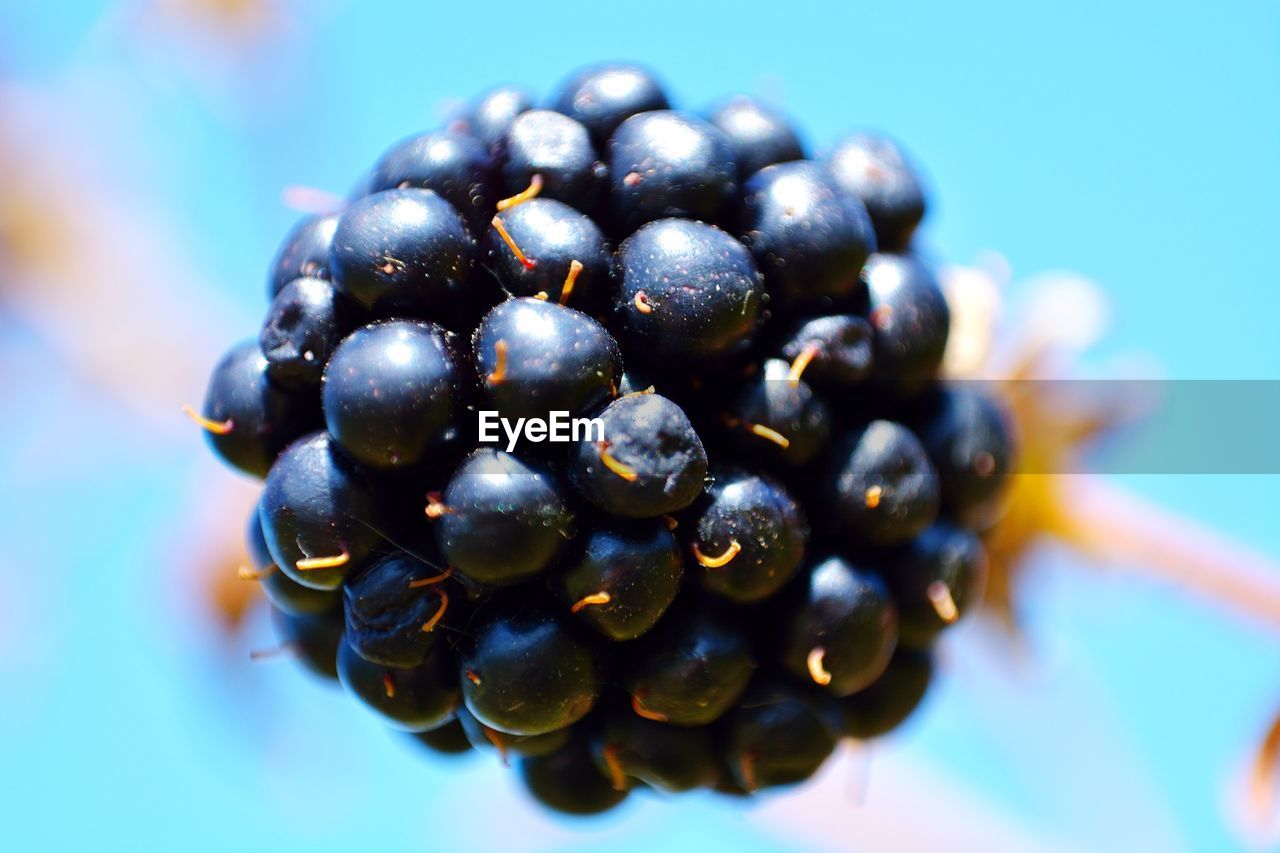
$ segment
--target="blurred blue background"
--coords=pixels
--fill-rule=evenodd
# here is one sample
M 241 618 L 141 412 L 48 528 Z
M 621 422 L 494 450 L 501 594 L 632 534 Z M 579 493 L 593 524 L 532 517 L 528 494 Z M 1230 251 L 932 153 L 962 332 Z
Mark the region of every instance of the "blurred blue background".
M 1064 549 L 1045 548 L 1023 598 L 1026 634 L 1019 645 L 979 623 L 956 634 L 945 650 L 945 676 L 922 713 L 898 736 L 834 764 L 817 784 L 750 806 L 697 796 L 670 803 L 639 797 L 616 817 L 569 824 L 536 811 L 492 755 L 452 763 L 415 754 L 339 694 L 281 661 L 249 663 L 248 650 L 273 643 L 259 608 L 230 628 L 237 595 L 209 580 L 209 567 L 235 564 L 232 540 L 253 489 L 216 465 L 177 407 L 202 396 L 205 371 L 228 342 L 252 334 L 265 306 L 265 266 L 296 213 L 280 201 L 286 184 L 344 193 L 389 141 L 440 122 L 453 104 L 496 82 L 519 82 L 543 94 L 577 65 L 618 57 L 652 65 L 681 105 L 697 109 L 723 94 L 747 90 L 783 104 L 819 150 L 853 126 L 879 126 L 901 139 L 926 170 L 935 196 L 924 239 L 938 259 L 964 263 L 991 249 L 1006 257 L 1016 279 L 1068 269 L 1099 283 L 1113 321 L 1097 361 L 1138 353 L 1173 378 L 1280 378 L 1280 240 L 1280 6 L 1263 0 L 1214 5 L 961 3 L 490 3 L 196 0 L 36 3 L 0 0 L 0 533 L 5 544 L 0 620 L 0 846 L 9 849 L 422 849 L 731 846 L 741 849 L 1223 849 L 1256 842 L 1237 809 L 1244 764 L 1280 701 L 1276 629 L 1126 571 L 1098 572 Z M 1120 484 L 1275 561 L 1280 558 L 1276 476 L 1145 476 Z

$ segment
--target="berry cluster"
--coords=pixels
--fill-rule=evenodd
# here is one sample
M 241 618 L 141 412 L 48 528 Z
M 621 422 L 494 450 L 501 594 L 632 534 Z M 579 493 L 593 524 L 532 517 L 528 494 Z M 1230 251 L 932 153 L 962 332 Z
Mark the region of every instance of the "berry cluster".
M 252 562 L 285 640 L 312 669 L 334 677 L 371 710 L 441 752 L 491 747 L 516 757 L 530 792 L 549 807 L 578 814 L 609 809 L 637 786 L 674 792 L 706 787 L 742 794 L 809 778 L 843 737 L 870 738 L 891 730 L 913 710 L 930 682 L 933 640 L 979 601 L 986 561 L 974 529 L 988 518 L 1012 459 L 1002 413 L 974 390 L 943 386 L 936 377 L 948 336 L 949 309 L 930 271 L 909 249 L 926 204 L 918 178 L 894 144 L 874 134 L 849 137 L 822 159 L 808 159 L 795 131 L 779 113 L 749 98 L 732 98 L 702 116 L 671 109 L 663 88 L 645 70 L 612 64 L 572 76 L 543 109 L 519 89 L 495 89 L 445 128 L 401 141 L 384 153 L 342 213 L 305 219 L 287 236 L 270 273 L 271 305 L 258 339 L 233 348 L 216 367 L 198 421 L 225 462 L 266 481 L 248 536 Z M 563 413 L 592 422 L 566 442 L 481 443 L 477 422 L 483 410 L 515 423 Z

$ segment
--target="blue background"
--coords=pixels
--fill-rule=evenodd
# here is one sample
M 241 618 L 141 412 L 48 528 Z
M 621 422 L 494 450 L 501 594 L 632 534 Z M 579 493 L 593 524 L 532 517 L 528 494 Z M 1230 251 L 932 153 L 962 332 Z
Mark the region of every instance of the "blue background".
M 1174 378 L 1280 378 L 1280 240 L 1280 7 L 1261 0 L 1194 9 L 1190 4 L 860 3 L 323 3 L 271 4 L 282 17 L 267 35 L 237 43 L 210 26 L 173 23 L 184 2 L 38 4 L 3 0 L 0 4 L 0 126 L 11 108 L 28 118 L 10 126 L 38 143 L 7 155 L 14 175 L 34 147 L 72 211 L 92 209 L 103 232 L 128 234 L 120 265 L 69 283 L 60 301 L 56 274 L 11 272 L 20 295 L 0 319 L 0 578 L 0 847 L 313 849 L 590 846 L 605 842 L 620 850 L 726 844 L 747 848 L 886 846 L 931 823 L 956 848 L 1222 849 L 1242 842 L 1231 799 L 1246 757 L 1280 698 L 1276 630 L 1124 572 L 1099 573 L 1071 554 L 1047 548 L 1028 593 L 1026 650 L 977 626 L 948 645 L 946 677 L 914 724 L 873 753 L 866 808 L 844 789 L 860 758 L 840 764 L 822 785 L 751 808 L 703 797 L 631 805 L 618 818 L 567 824 L 534 811 L 492 756 L 461 762 L 420 760 L 340 695 L 280 663 L 247 663 L 247 649 L 271 644 L 260 612 L 240 635 L 221 634 L 196 588 L 222 500 L 242 500 L 248 488 L 214 465 L 175 408 L 202 393 L 202 371 L 227 342 L 252 332 L 264 307 L 264 267 L 295 214 L 279 201 L 286 183 L 344 192 L 389 141 L 439 122 L 451 103 L 497 82 L 519 82 L 542 94 L 571 69 L 594 60 L 628 57 L 656 68 L 680 104 L 694 108 L 741 89 L 782 102 L 816 149 L 863 124 L 891 130 L 925 167 L 935 192 L 926 241 L 939 256 L 963 263 L 992 248 L 1008 258 L 1016 278 L 1066 268 L 1098 281 L 1110 301 L 1114 325 L 1095 358 L 1144 352 Z M 1127 487 L 1278 558 L 1277 477 L 1127 477 Z M 103 380 L 75 354 L 78 341 L 95 336 L 134 346 L 137 366 L 187 389 L 172 399 L 131 393 L 132 375 Z M 84 306 L 114 305 L 108 321 Z

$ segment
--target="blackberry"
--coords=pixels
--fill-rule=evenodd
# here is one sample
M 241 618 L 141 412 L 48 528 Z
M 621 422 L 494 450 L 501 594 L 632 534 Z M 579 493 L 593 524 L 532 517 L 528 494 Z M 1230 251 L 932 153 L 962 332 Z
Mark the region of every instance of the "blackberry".
M 858 198 L 838 187 L 827 171 L 814 162 L 800 161 L 765 167 L 746 182 L 742 231 L 771 292 L 784 306 L 855 306 L 860 288 L 859 271 L 877 244 L 867 212 Z
M 298 278 L 286 284 L 273 299 L 259 337 L 260 348 L 267 361 L 267 372 L 272 381 L 283 387 L 305 392 L 319 388 L 325 365 L 343 337 L 354 328 L 352 309 L 327 281 L 316 278 Z
M 764 301 L 764 285 L 748 250 L 730 235 L 703 223 L 680 219 L 664 219 L 639 229 L 624 242 L 620 250 L 622 290 L 618 310 L 627 349 L 639 359 L 670 368 L 702 367 L 725 361 L 744 352 L 753 342 Z
M 836 146 L 828 156 L 827 163 L 837 182 L 848 191 L 858 196 L 866 207 L 874 224 L 878 241 L 882 248 L 893 251 L 905 249 L 925 213 L 926 201 L 920 179 L 896 144 L 884 136 L 863 132 L 849 137 Z
M 460 120 L 461 127 L 490 148 L 492 154 L 501 154 L 507 134 L 513 122 L 518 116 L 534 107 L 534 97 L 521 87 L 501 86 L 491 90 L 479 98 L 465 111 Z
M 587 639 L 545 607 L 525 602 L 518 596 L 502 601 L 493 601 L 479 611 L 458 646 L 459 675 L 467 708 L 479 721 L 501 732 L 519 735 L 537 735 L 562 729 L 580 720 L 593 707 L 600 690 L 597 654 Z
M 597 154 L 586 127 L 568 116 L 550 110 L 529 110 L 516 117 L 505 135 L 503 177 L 508 196 L 518 194 L 536 180 L 542 197 L 558 200 L 586 213 L 594 213 L 599 205 L 608 170 Z
M 630 695 L 633 712 L 644 718 L 677 726 L 701 726 L 715 721 L 731 708 L 747 685 L 756 665 L 746 637 L 739 627 L 722 616 L 706 611 L 688 610 L 673 614 L 631 649 L 624 671 L 624 685 Z
M 728 141 L 719 130 L 692 115 L 662 110 L 633 115 L 620 125 L 609 141 L 610 211 L 615 227 L 623 232 L 631 232 L 647 222 L 665 218 L 690 218 L 721 225 L 738 193 L 737 164 Z
M 787 620 L 782 645 L 782 661 L 791 674 L 804 682 L 816 684 L 837 696 L 847 696 L 868 686 L 884 672 L 898 639 L 898 614 L 883 582 L 868 572 L 861 572 L 841 558 L 829 558 L 812 567 L 804 580 L 804 587 Z
M 781 484 L 763 475 L 736 468 L 716 471 L 706 497 L 687 519 L 688 545 L 695 563 L 697 580 L 706 589 L 730 600 L 743 603 L 762 600 L 774 594 L 792 578 L 802 561 L 809 539 L 809 526 L 803 510 Z
M 444 654 L 434 654 L 413 668 L 391 668 L 367 660 L 345 641 L 337 652 L 337 669 L 339 680 L 347 691 L 393 726 L 411 731 L 427 731 L 441 726 L 450 721 L 459 700 L 459 689 L 449 662 Z
M 582 123 L 599 144 L 611 137 L 617 128 L 629 117 L 638 113 L 668 109 L 669 103 L 662 86 L 649 71 L 634 65 L 612 64 L 592 67 L 581 70 L 562 83 L 552 102 L 556 110 Z
M 356 462 L 375 470 L 394 470 L 414 467 L 424 462 L 430 454 L 455 440 L 459 375 L 441 329 L 420 321 L 392 320 L 362 327 L 341 342 L 325 368 L 322 398 L 326 426 L 337 444 Z
M 268 294 L 272 299 L 290 282 L 299 278 L 329 279 L 329 255 L 338 220 L 338 215 L 312 215 L 298 222 L 282 242 L 272 263 L 268 283 Z
M 937 517 L 940 501 L 938 476 L 918 438 L 902 424 L 878 419 L 849 433 L 834 458 L 834 477 L 826 505 L 831 522 L 865 540 L 881 546 L 906 541 L 921 533 Z
M 549 199 L 535 198 L 504 211 L 481 239 L 480 257 L 502 290 L 513 296 L 536 296 L 578 309 L 594 316 L 611 309 L 614 297 L 613 258 L 601 230 L 590 217 L 561 202 Z M 521 250 L 518 256 L 513 246 Z
M 489 150 L 483 143 L 469 135 L 445 130 L 423 134 L 400 141 L 382 155 L 372 169 L 368 183 L 368 193 L 378 193 L 385 190 L 415 188 L 432 190 L 449 203 L 468 223 L 477 228 L 489 219 L 490 212 L 499 198 L 499 183 L 497 171 Z
M 632 640 L 650 630 L 677 596 L 682 578 L 682 558 L 675 538 L 662 519 L 647 519 L 597 527 L 586 536 L 581 557 L 565 569 L 556 580 L 556 587 L 564 604 L 582 620 L 611 639 L 619 641 Z
M 985 587 L 987 568 L 986 552 L 976 535 L 967 530 L 938 522 L 890 557 L 884 572 L 898 606 L 901 639 L 905 644 L 921 648 L 932 643 L 937 634 L 954 623 L 980 601 Z
M 899 645 L 883 674 L 867 687 L 842 700 L 839 709 L 841 732 L 850 737 L 863 740 L 884 735 L 901 725 L 922 702 L 933 679 L 934 669 L 932 653 Z
M 903 396 L 915 394 L 935 376 L 945 351 L 951 315 L 941 290 L 924 264 L 912 256 L 881 253 L 870 257 L 860 273 L 868 291 L 874 350 L 873 374 L 886 388 Z
M 941 375 L 951 310 L 931 272 L 910 247 L 927 205 L 917 172 L 893 142 L 867 133 L 845 139 L 820 160 L 807 157 L 803 133 L 781 112 L 742 95 L 716 103 L 702 118 L 681 110 L 648 70 L 610 63 L 571 74 L 546 102 L 515 86 L 490 89 L 440 127 L 393 144 L 358 182 L 341 214 L 305 218 L 287 234 L 267 272 L 271 304 L 257 340 L 236 347 L 216 365 L 202 409 L 187 410 L 228 465 L 266 480 L 246 537 L 250 564 L 241 574 L 260 582 L 285 645 L 311 670 L 341 681 L 360 703 L 434 753 L 494 750 L 518 767 L 531 796 L 553 810 L 590 815 L 616 806 L 636 787 L 669 794 L 706 787 L 737 798 L 811 777 L 842 737 L 877 738 L 901 724 L 922 700 L 945 628 L 979 605 L 987 564 L 978 534 L 995 522 L 1016 453 L 1003 412 L 977 385 L 960 386 Z
M 508 299 L 487 313 L 476 331 L 473 343 L 477 370 L 486 398 L 500 416 L 513 420 L 533 417 L 548 418 L 553 410 L 575 415 L 598 409 L 611 398 L 621 369 L 621 356 L 617 343 L 604 327 L 586 315 L 555 303 L 531 298 Z
M 601 509 L 619 516 L 641 518 L 674 512 L 688 506 L 702 491 L 708 463 L 702 442 L 685 413 L 675 403 L 657 394 L 636 392 L 613 401 L 599 415 L 605 438 L 585 437 L 578 445 L 570 466 L 575 483 L 586 498 Z
M 289 393 L 272 382 L 269 376 L 269 363 L 256 343 L 245 342 L 232 348 L 214 367 L 200 414 L 187 410 L 204 429 L 209 445 L 230 466 L 257 477 L 265 477 L 279 453 L 292 441 L 317 426 L 317 409 L 310 395 Z
M 737 95 L 717 105 L 708 113 L 708 121 L 723 133 L 734 154 L 741 179 L 745 180 L 763 168 L 774 164 L 804 159 L 805 155 L 803 146 L 795 130 L 781 113 L 758 100 L 744 95 Z
M 335 231 L 329 259 L 331 277 L 336 288 L 364 308 L 385 315 L 401 315 L 439 321 L 447 325 L 458 322 L 471 305 L 467 286 L 475 256 L 475 242 L 459 214 L 441 195 L 423 189 L 394 189 L 355 200 L 340 217 Z
M 474 451 L 459 467 L 439 500 L 428 504 L 425 511 L 435 518 L 435 534 L 442 556 L 466 579 L 478 585 L 497 586 L 518 582 L 548 569 L 572 535 L 575 515 L 552 474 L 502 451 L 486 448 Z

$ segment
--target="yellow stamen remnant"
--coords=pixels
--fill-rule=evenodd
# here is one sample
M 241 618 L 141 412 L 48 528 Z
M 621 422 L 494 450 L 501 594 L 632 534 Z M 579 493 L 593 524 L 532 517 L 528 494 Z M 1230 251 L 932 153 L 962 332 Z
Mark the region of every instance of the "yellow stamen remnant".
M 495 209 L 499 212 L 503 212 L 522 203 L 538 196 L 543 186 L 543 180 L 541 174 L 535 174 L 531 177 L 529 187 L 517 194 L 498 201 Z
M 644 314 L 649 314 L 654 310 L 645 291 L 641 290 L 634 295 L 633 303 L 637 310 Z
M 224 421 L 218 422 L 202 416 L 191 405 L 182 405 L 182 412 L 194 422 L 203 429 L 213 434 L 221 436 L 231 433 L 234 428 L 234 421 L 229 418 Z
M 448 594 L 442 589 L 438 589 L 437 592 L 440 598 L 440 606 L 436 612 L 431 616 L 429 620 L 422 625 L 421 630 L 428 633 L 433 631 L 444 615 L 448 608 L 449 601 Z
M 759 789 L 755 774 L 754 767 L 755 761 L 757 757 L 755 752 L 751 751 L 744 754 L 741 759 L 739 769 L 744 788 L 749 792 L 754 792 Z
M 427 503 L 424 511 L 427 518 L 434 520 L 452 512 L 452 509 L 443 503 L 442 495 L 438 492 L 429 492 L 427 495 Z
M 1254 758 L 1249 785 L 1253 811 L 1263 820 L 1269 822 L 1275 807 L 1276 795 L 1276 768 L 1280 761 L 1280 715 L 1271 724 Z
M 802 375 L 807 367 L 821 350 L 821 345 L 816 342 L 810 342 L 804 347 L 791 364 L 787 378 L 790 385 L 794 387 L 798 385 Z
M 344 546 L 340 554 L 332 556 L 311 557 L 298 560 L 295 564 L 298 571 L 308 571 L 338 568 L 347 564 L 350 558 L 350 554 Z
M 955 622 L 959 616 L 959 611 L 948 586 L 943 581 L 934 581 L 927 586 L 926 594 L 938 617 L 944 622 L 948 624 Z
M 824 667 L 825 648 L 819 646 L 813 648 L 808 654 L 806 661 L 808 671 L 813 681 L 821 686 L 827 686 L 832 681 L 832 675 Z
M 668 717 L 664 714 L 650 710 L 644 707 L 640 695 L 632 695 L 631 705 L 633 710 L 638 716 L 652 721 L 661 722 L 668 722 Z
M 616 791 L 625 791 L 625 775 L 618 757 L 619 747 L 612 743 L 605 746 L 602 752 L 602 757 L 609 773 L 612 788 Z
M 665 514 L 661 516 L 669 531 L 673 531 L 677 529 L 679 525 L 678 519 L 671 515 Z
M 869 509 L 876 509 L 879 505 L 884 492 L 880 485 L 872 485 L 865 490 L 864 497 L 864 504 Z
M 395 698 L 396 688 L 394 675 L 388 671 L 383 673 L 383 682 L 385 695 L 389 699 Z
M 600 441 L 599 445 L 601 462 L 607 469 L 628 482 L 633 482 L 638 479 L 638 475 L 632 467 L 616 459 L 609 451 L 609 443 Z
M 761 438 L 763 438 L 776 444 L 784 450 L 788 448 L 790 443 L 788 438 L 772 428 L 759 424 L 751 424 L 747 426 L 748 431 Z
M 612 599 L 611 595 L 607 592 L 602 591 L 597 593 L 591 594 L 586 596 L 574 603 L 571 607 L 571 613 L 577 613 L 586 607 L 596 605 L 601 605 L 609 603 Z
M 560 305 L 567 305 L 568 301 L 573 290 L 577 279 L 583 268 L 582 263 L 575 259 L 571 261 L 569 269 L 558 300 Z
M 277 570 L 277 566 L 273 563 L 267 565 L 263 570 L 259 571 L 255 570 L 249 566 L 242 565 L 238 567 L 237 575 L 241 580 L 252 581 L 258 581 Z
M 473 684 L 477 686 L 481 685 L 481 680 L 477 673 L 469 669 L 465 671 L 465 677 Z
M 508 753 L 506 744 L 494 730 L 486 726 L 482 726 L 482 730 L 485 737 L 496 749 L 504 767 L 509 767 L 509 762 Z
M 410 581 L 408 585 L 410 589 L 416 589 L 431 586 L 441 582 L 451 577 L 453 572 L 452 567 L 447 567 L 444 571 L 438 574 L 425 578 Z
M 534 260 L 527 257 L 516 243 L 506 228 L 500 217 L 496 216 L 491 221 L 492 225 L 520 263 L 528 270 L 533 269 L 536 264 Z
M 486 378 L 489 383 L 495 385 L 500 383 L 505 380 L 507 365 L 507 343 L 503 340 L 498 340 L 495 344 L 494 348 L 495 352 L 496 365 L 494 369 Z
M 696 542 L 691 545 L 692 553 L 699 564 L 707 568 L 720 568 L 731 562 L 742 549 L 737 539 L 731 539 L 727 548 L 718 556 L 713 557 L 704 554 L 699 548 Z

